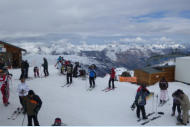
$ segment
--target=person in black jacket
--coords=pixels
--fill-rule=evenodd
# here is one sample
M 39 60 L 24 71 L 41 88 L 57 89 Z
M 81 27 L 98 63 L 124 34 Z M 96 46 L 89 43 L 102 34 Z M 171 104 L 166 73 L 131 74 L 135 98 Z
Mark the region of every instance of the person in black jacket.
M 72 76 L 73 70 L 73 66 L 69 60 L 69 64 L 66 66 L 67 76 L 66 74 L 67 80 L 67 84 L 71 84 L 72 82 Z
M 45 76 L 49 76 L 48 67 L 48 63 L 46 58 L 45 57 L 43 58 L 44 62 L 42 65 L 44 69 L 44 74 Z
M 181 118 L 181 109 L 180 102 L 174 97 L 178 95 L 178 91 L 176 91 L 172 94 L 173 100 L 172 112 L 171 116 L 174 116 L 175 115 L 176 107 L 177 107 L 178 114 L 178 118 Z
M 27 114 L 28 120 L 28 126 L 32 126 L 32 118 L 34 122 L 35 127 L 36 126 L 39 126 L 39 124 L 37 116 L 42 104 L 42 102 L 39 96 L 37 94 L 36 96 L 33 90 L 29 90 L 28 94 L 25 99 L 24 102 L 25 106 L 24 107 Z

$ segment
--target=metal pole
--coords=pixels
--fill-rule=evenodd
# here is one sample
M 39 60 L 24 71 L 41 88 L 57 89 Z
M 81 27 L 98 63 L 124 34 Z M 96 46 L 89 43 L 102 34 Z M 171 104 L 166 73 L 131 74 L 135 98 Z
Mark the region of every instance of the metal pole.
M 22 123 L 22 127 L 24 125 L 25 115 L 27 114 L 24 114 L 24 117 Z

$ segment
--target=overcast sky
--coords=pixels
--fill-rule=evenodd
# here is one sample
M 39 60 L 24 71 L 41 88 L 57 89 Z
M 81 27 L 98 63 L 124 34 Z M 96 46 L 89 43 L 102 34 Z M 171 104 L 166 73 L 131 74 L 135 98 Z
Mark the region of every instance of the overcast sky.
M 175 38 L 182 39 L 190 40 L 190 0 L 0 0 L 0 38 L 9 37 L 35 36 L 42 35 L 50 33 L 73 34 L 78 34 L 84 36 L 133 36 L 140 37 L 144 36 L 148 37 L 157 36 L 167 36 Z

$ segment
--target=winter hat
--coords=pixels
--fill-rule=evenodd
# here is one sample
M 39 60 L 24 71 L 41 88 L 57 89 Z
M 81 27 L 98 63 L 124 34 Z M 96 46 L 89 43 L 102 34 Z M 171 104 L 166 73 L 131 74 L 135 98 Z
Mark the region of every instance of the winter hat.
M 29 90 L 28 95 L 34 95 L 34 91 L 33 90 Z

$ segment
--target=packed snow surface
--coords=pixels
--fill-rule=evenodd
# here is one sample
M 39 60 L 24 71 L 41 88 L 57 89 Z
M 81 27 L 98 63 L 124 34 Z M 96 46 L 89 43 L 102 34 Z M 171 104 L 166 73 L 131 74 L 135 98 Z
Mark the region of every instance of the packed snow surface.
M 72 125 L 90 125 L 100 125 L 104 126 L 117 125 L 133 125 L 137 126 L 145 121 L 137 122 L 136 112 L 131 110 L 130 107 L 134 100 L 138 86 L 135 84 L 127 83 L 115 82 L 116 89 L 112 91 L 108 92 L 103 92 L 102 89 L 106 88 L 108 84 L 109 76 L 102 78 L 96 78 L 96 88 L 91 91 L 87 91 L 89 84 L 88 80 L 83 80 L 80 78 L 73 78 L 73 84 L 69 87 L 62 87 L 66 82 L 66 77 L 59 74 L 57 69 L 52 65 L 49 68 L 50 76 L 45 78 L 35 78 L 32 80 L 28 80 L 25 82 L 29 85 L 30 89 L 34 90 L 36 94 L 40 96 L 43 102 L 41 109 L 39 112 L 38 117 L 40 125 L 51 125 L 56 117 L 60 117 L 65 124 Z M 10 83 L 10 105 L 6 108 L 1 101 L 0 106 L 1 115 L 0 116 L 0 126 L 21 126 L 24 115 L 20 114 L 16 120 L 11 120 L 7 119 L 12 113 L 16 108 L 20 106 L 18 94 L 16 90 L 20 82 L 18 79 L 20 75 L 20 70 L 18 69 L 9 70 L 13 75 L 12 81 Z M 168 91 L 169 97 L 169 102 L 162 107 L 158 107 L 157 111 L 161 111 L 165 113 L 162 117 L 151 122 L 146 125 L 160 125 L 171 126 L 176 125 L 176 117 L 171 117 L 172 109 L 172 101 L 171 93 L 180 88 L 189 96 L 190 94 L 190 86 L 177 82 L 170 82 Z M 147 101 L 146 110 L 147 114 L 151 112 L 156 111 L 157 97 L 152 97 Z M 158 83 L 154 84 L 156 85 L 147 88 L 152 92 L 155 92 L 155 95 L 160 93 Z M 29 77 L 33 77 L 33 68 L 31 67 L 29 71 Z M 27 125 L 27 118 L 25 118 L 24 125 Z M 42 68 L 40 73 L 42 76 Z

